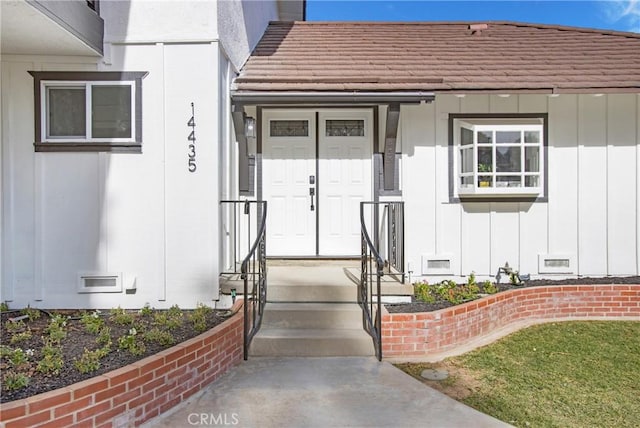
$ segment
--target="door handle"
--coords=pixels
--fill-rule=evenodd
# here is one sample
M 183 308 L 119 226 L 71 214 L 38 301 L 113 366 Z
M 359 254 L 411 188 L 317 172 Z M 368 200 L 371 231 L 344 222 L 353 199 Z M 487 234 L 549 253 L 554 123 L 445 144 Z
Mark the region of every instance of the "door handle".
M 314 202 L 315 188 L 311 187 L 309 189 L 309 193 L 311 201 L 310 210 L 313 211 L 315 210 Z

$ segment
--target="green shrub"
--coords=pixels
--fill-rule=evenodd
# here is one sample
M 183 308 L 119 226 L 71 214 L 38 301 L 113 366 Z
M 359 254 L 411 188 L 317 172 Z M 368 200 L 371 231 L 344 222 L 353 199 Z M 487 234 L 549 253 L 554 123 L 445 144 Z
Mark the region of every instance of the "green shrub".
M 60 371 L 64 365 L 63 354 L 61 348 L 57 346 L 53 346 L 50 344 L 48 344 L 43 347 L 42 352 L 42 357 L 38 363 L 37 367 L 37 371 L 46 374 L 53 374 L 57 375 Z
M 5 374 L 3 377 L 3 387 L 9 391 L 21 389 L 25 387 L 29 384 L 30 378 L 22 373 L 18 373 L 10 370 L 5 372 Z
M 25 331 L 27 327 L 25 323 L 21 320 L 15 321 L 10 321 L 10 320 L 5 322 L 4 326 L 6 331 L 10 333 L 16 333 L 20 332 Z
M 114 308 L 110 310 L 110 315 L 111 315 L 110 319 L 115 323 L 119 325 L 130 325 L 134 323 L 134 316 L 130 313 L 126 311 L 119 306 L 118 308 Z
M 445 280 L 436 286 L 436 293 L 444 300 L 455 305 L 462 303 L 466 301 L 473 300 L 478 298 L 479 288 L 477 284 L 473 283 L 466 285 L 458 285 L 454 280 Z
M 30 339 L 31 339 L 32 335 L 31 331 L 28 329 L 26 331 L 18 333 L 16 333 L 11 336 L 10 343 L 14 344 L 26 341 Z
M 418 282 L 413 284 L 414 290 L 414 294 L 417 300 L 427 303 L 435 303 L 436 298 L 432 293 L 432 287 L 426 282 Z
M 6 358 L 12 367 L 16 368 L 22 366 L 28 362 L 28 357 L 33 354 L 31 350 L 24 351 L 22 348 L 17 348 L 13 349 L 7 346 L 2 346 L 0 353 L 1 356 Z
M 148 342 L 154 342 L 165 346 L 169 345 L 173 345 L 175 343 L 175 339 L 172 334 L 168 331 L 162 330 L 156 327 L 154 327 L 148 331 L 143 334 L 143 339 Z
M 111 335 L 111 328 L 109 327 L 102 327 L 98 334 L 98 336 L 96 339 L 96 343 L 97 343 L 104 346 L 109 346 L 112 344 Z
M 74 365 L 80 373 L 87 373 L 95 371 L 99 369 L 101 364 L 99 360 L 107 355 L 109 351 L 109 347 L 105 347 L 92 351 L 90 351 L 85 348 L 83 353 L 80 359 L 74 361 Z
M 154 312 L 153 307 L 152 309 L 148 303 L 144 305 L 144 307 L 139 310 L 139 314 L 144 317 L 147 317 L 153 315 Z
M 183 313 L 176 304 L 170 308 L 170 309 L 166 311 L 158 312 L 154 313 L 153 325 L 169 329 L 169 330 L 174 329 L 182 325 L 183 319 Z
M 84 326 L 87 332 L 94 334 L 98 334 L 104 325 L 104 320 L 100 317 L 100 312 L 96 310 L 95 312 L 84 312 L 81 318 L 81 322 Z
M 202 332 L 206 331 L 207 327 L 207 316 L 211 313 L 212 309 L 209 307 L 199 302 L 196 309 L 189 315 L 189 318 L 194 327 L 197 332 Z
M 33 308 L 32 307 L 28 306 L 22 310 L 23 314 L 28 316 L 30 320 L 36 320 L 40 318 L 41 317 L 41 313 L 39 309 Z
M 468 275 L 467 284 L 468 286 L 472 286 L 477 285 L 475 274 L 474 272 L 471 272 L 469 276 Z
M 129 330 L 129 333 L 123 336 L 118 339 L 118 345 L 119 349 L 127 350 L 133 355 L 143 355 L 146 349 L 144 342 L 137 339 L 137 329 L 133 328 Z
M 490 294 L 494 294 L 498 292 L 498 288 L 495 284 L 488 280 L 487 280 L 482 283 L 482 287 L 485 293 Z
M 65 330 L 67 323 L 67 317 L 58 314 L 54 314 L 51 318 L 48 325 L 45 329 L 45 333 L 48 335 L 49 342 L 54 343 L 59 343 L 65 338 L 67 334 Z

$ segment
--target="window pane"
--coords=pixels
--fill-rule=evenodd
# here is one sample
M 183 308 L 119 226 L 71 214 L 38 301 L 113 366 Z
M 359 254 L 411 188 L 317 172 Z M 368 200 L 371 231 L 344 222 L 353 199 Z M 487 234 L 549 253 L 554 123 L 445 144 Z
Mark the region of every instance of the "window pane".
M 307 120 L 271 120 L 270 123 L 270 136 L 275 137 L 306 137 L 309 135 L 308 122 Z
M 493 177 L 491 176 L 478 176 L 478 187 L 492 187 L 493 183 Z
M 464 177 L 460 177 L 461 183 L 462 184 L 460 184 L 462 188 L 472 188 L 473 186 L 473 176 L 462 176 Z
M 540 132 L 538 131 L 525 131 L 524 133 L 524 137 L 525 143 L 540 143 Z
M 468 145 L 473 144 L 473 131 L 469 129 L 465 128 L 461 128 L 461 136 L 460 134 L 461 140 L 461 145 Z
M 497 147 L 496 152 L 496 168 L 497 172 L 521 172 L 521 147 Z
M 538 175 L 534 175 L 532 176 L 525 176 L 525 187 L 539 187 L 539 181 L 540 179 Z
M 525 172 L 539 172 L 539 164 L 540 166 L 539 157 L 539 147 L 525 147 Z
M 86 135 L 85 129 L 86 125 L 86 105 L 85 88 L 73 88 L 51 87 L 47 89 L 48 119 L 47 137 L 53 138 L 72 137 L 82 137 Z
M 118 86 L 96 86 L 92 87 L 92 138 L 132 138 L 131 86 L 116 85 Z
M 496 177 L 496 187 L 521 187 L 521 177 L 519 176 L 500 176 Z
M 477 132 L 478 144 L 491 144 L 493 141 L 493 132 L 491 131 L 479 131 Z
M 521 141 L 521 135 L 520 131 L 496 131 L 496 144 L 519 144 Z
M 326 136 L 364 136 L 364 120 L 326 120 Z
M 493 169 L 493 149 L 490 147 L 478 147 L 478 172 L 491 172 Z
M 461 152 L 461 172 L 464 173 L 473 172 L 473 152 L 472 148 L 468 148 L 466 149 L 462 149 Z

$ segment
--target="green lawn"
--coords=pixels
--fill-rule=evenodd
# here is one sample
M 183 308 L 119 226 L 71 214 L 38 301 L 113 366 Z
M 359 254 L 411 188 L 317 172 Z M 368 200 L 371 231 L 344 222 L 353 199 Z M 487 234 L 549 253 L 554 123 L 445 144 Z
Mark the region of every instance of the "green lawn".
M 400 368 L 415 376 L 428 367 L 444 367 L 450 370 L 452 377 L 436 388 L 446 393 L 467 388 L 468 393 L 463 396 L 450 395 L 483 412 L 519 427 L 640 427 L 640 322 L 568 322 L 538 325 L 513 334 L 493 344 L 456 358 L 451 358 L 440 364 L 400 364 Z

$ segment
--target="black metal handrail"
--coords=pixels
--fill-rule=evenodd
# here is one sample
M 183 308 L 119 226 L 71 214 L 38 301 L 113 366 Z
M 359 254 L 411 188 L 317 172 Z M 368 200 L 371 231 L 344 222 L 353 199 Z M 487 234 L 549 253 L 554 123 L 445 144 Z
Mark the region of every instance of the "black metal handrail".
M 404 271 L 404 202 L 361 202 L 360 207 L 361 235 L 361 276 L 358 293 L 358 302 L 363 311 L 363 326 L 366 332 L 372 337 L 377 359 L 382 360 L 381 294 L 381 279 L 385 274 L 385 266 L 388 275 L 397 279 L 404 283 L 405 276 Z M 383 206 L 383 215 L 387 220 L 387 240 L 383 243 L 380 238 L 380 206 Z M 367 228 L 365 217 L 365 206 L 372 206 L 372 227 L 374 234 L 373 242 Z M 385 254 L 386 258 L 381 257 L 381 253 Z
M 384 207 L 384 212 L 383 216 L 387 221 L 386 231 L 387 231 L 386 251 L 387 260 L 386 267 L 388 268 L 387 272 L 390 276 L 394 277 L 404 284 L 406 275 L 404 269 L 405 264 L 404 247 L 404 202 L 399 201 L 397 202 L 385 202 L 381 203 Z
M 226 273 L 240 273 L 240 277 L 243 281 L 244 289 L 243 295 L 244 299 L 243 305 L 244 313 L 244 359 L 248 360 L 248 352 L 251 341 L 260 328 L 266 302 L 267 286 L 266 251 L 266 233 L 267 201 L 246 201 L 221 201 L 221 204 L 231 204 L 233 208 L 234 235 L 233 248 L 233 258 L 232 272 L 222 272 Z M 238 261 L 237 254 L 240 247 L 238 244 L 240 232 L 237 223 L 239 205 L 243 205 L 243 213 L 247 215 L 246 230 L 249 248 L 247 254 L 243 259 L 240 265 L 240 272 L 237 271 Z M 256 239 L 251 244 L 251 218 L 251 205 L 255 205 L 256 219 Z

